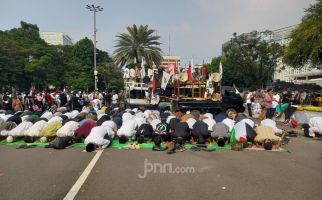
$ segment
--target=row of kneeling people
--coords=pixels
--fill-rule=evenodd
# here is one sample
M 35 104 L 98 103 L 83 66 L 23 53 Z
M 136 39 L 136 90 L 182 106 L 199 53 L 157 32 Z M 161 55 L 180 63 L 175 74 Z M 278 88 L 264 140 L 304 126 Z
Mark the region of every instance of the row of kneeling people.
M 96 147 L 101 147 L 105 148 L 112 144 L 113 139 L 118 138 L 118 143 L 124 143 L 135 140 L 139 143 L 143 143 L 149 141 L 153 141 L 158 148 L 162 142 L 170 143 L 174 141 L 180 145 L 187 143 L 194 143 L 205 144 L 209 142 L 215 141 L 219 146 L 223 146 L 230 141 L 237 141 L 242 142 L 246 141 L 261 144 L 267 149 L 271 149 L 273 145 L 280 145 L 283 130 L 277 128 L 274 120 L 268 119 L 263 120 L 259 126 L 255 127 L 255 123 L 241 112 L 227 116 L 224 112 L 214 115 L 210 113 L 200 113 L 197 109 L 187 113 L 177 112 L 173 113 L 166 111 L 161 113 L 157 110 L 131 109 L 120 109 L 116 108 L 107 115 L 105 111 L 101 110 L 94 112 L 78 111 L 74 110 L 54 113 L 47 111 L 40 115 L 29 111 L 25 112 L 18 112 L 14 114 L 0 114 L 0 136 L 8 142 L 22 139 L 29 143 L 37 141 L 40 142 L 51 142 L 53 147 L 60 149 L 65 147 L 75 142 L 79 142 L 84 138 L 84 143 L 90 147 L 89 151 Z

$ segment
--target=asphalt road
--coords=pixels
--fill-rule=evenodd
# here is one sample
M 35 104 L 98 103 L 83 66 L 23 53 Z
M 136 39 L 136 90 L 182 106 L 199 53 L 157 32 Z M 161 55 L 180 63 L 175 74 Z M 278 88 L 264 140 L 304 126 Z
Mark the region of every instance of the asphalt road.
M 167 155 L 163 152 L 153 152 L 149 150 L 128 150 L 106 149 L 101 156 L 87 179 L 81 188 L 75 199 L 177 199 L 255 199 L 297 199 L 318 200 L 322 199 L 322 141 L 317 141 L 302 137 L 292 139 L 287 147 L 292 153 L 285 153 L 261 151 L 250 151 L 236 152 L 225 150 L 218 150 L 214 152 L 193 152 L 189 150 L 171 155 Z M 83 153 L 82 149 L 72 148 L 60 151 L 41 148 L 18 150 L 13 147 L 0 146 L 0 199 L 63 199 L 95 154 L 91 153 Z M 169 173 L 169 169 L 179 169 L 184 173 Z M 144 167 L 152 172 L 146 174 L 145 178 L 140 178 L 139 175 L 144 175 Z M 166 166 L 165 173 L 161 173 L 160 168 Z M 154 172 L 151 167 L 156 168 Z

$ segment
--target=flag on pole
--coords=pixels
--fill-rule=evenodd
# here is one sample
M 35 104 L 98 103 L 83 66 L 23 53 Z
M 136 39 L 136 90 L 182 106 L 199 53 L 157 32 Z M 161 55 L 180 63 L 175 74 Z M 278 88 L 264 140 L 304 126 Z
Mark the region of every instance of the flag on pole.
M 145 66 L 145 59 L 146 58 L 142 57 L 141 68 L 141 76 L 142 78 L 146 76 L 145 68 L 144 64 Z
M 190 62 L 189 64 L 187 72 L 188 76 L 188 81 L 192 81 L 192 72 Z
M 205 81 L 206 80 L 207 72 L 205 64 L 203 63 L 201 75 L 202 75 L 202 80 Z
M 177 68 L 176 64 L 173 64 L 173 75 L 175 76 L 177 73 Z
M 193 59 L 191 59 L 191 73 L 194 73 L 195 72 L 194 69 Z
M 222 78 L 223 72 L 221 60 L 220 62 L 219 70 L 220 78 L 221 80 Z
M 154 77 L 154 75 L 153 73 L 152 80 L 152 86 L 151 84 L 152 91 L 153 93 L 156 89 L 156 81 Z
M 171 74 L 164 71 L 163 72 L 162 80 L 161 84 L 161 88 L 164 90 L 165 90 L 169 81 L 171 77 Z

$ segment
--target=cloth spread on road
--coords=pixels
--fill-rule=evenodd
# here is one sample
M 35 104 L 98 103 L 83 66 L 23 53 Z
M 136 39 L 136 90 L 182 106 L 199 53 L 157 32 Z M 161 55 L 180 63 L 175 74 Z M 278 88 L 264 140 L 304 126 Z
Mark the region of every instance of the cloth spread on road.
M 124 144 L 120 144 L 118 140 L 116 139 L 114 139 L 112 144 L 111 147 L 113 148 L 117 148 L 121 149 L 125 148 L 130 144 L 135 144 L 135 142 L 128 142 Z M 20 140 L 10 143 L 4 141 L 0 142 L 0 145 L 17 146 L 24 144 L 28 144 L 21 140 Z M 227 143 L 224 147 L 220 147 L 216 144 L 211 144 L 206 148 L 211 149 L 221 149 L 230 150 L 231 148 L 232 147 L 228 144 Z M 152 149 L 154 145 L 153 143 L 142 143 L 144 144 L 140 144 L 140 148 L 143 149 Z M 76 143 L 72 145 L 72 147 L 79 148 L 85 148 L 86 146 L 83 142 L 81 143 Z M 49 144 L 50 143 L 47 143 L 35 142 L 31 144 L 41 147 L 43 147 Z M 289 152 L 289 150 L 282 148 L 273 150 L 271 151 L 282 152 Z M 191 148 L 196 145 L 191 144 L 187 144 L 183 146 L 187 149 L 191 149 Z M 255 149 L 254 147 L 252 148 L 245 148 L 248 150 L 263 150 L 259 148 Z M 165 145 L 162 145 L 162 147 L 165 147 Z

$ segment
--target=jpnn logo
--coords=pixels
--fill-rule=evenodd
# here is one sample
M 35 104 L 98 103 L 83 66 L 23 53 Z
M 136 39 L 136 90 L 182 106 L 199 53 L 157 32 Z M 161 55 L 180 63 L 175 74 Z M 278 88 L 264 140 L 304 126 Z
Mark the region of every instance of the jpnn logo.
M 195 173 L 195 168 L 193 167 L 177 167 L 179 166 L 174 167 L 172 163 L 163 163 L 165 164 L 159 163 L 152 163 L 145 159 L 144 164 L 144 169 L 143 174 L 138 174 L 138 177 L 142 179 L 148 177 L 146 176 L 150 173 L 155 173 L 153 174 L 159 173 L 163 174 L 167 173 L 174 174 L 188 174 Z

